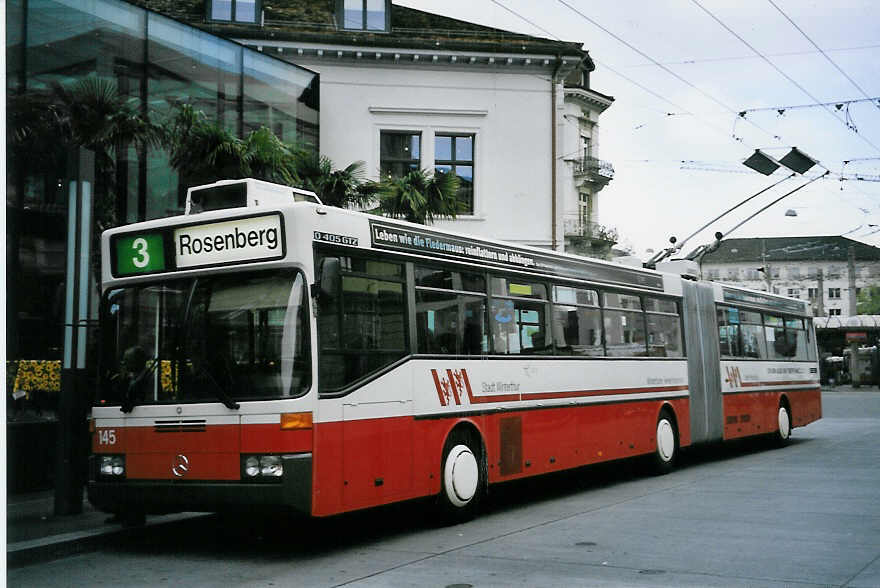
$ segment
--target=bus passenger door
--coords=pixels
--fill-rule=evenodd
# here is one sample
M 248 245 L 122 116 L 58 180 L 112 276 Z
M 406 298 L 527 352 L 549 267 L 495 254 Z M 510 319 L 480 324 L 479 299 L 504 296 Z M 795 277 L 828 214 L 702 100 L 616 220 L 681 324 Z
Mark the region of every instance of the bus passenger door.
M 365 399 L 359 394 L 355 394 L 362 399 L 348 398 L 343 404 L 343 502 L 346 510 L 382 504 L 411 497 L 413 484 L 413 423 L 411 398 L 385 399 Z M 391 390 L 408 391 L 410 387 L 389 385 Z
M 717 323 L 713 290 L 710 284 L 698 283 L 685 280 L 683 284 L 683 309 L 688 367 L 688 381 L 690 400 L 690 430 L 692 443 L 721 440 L 723 433 L 723 412 L 720 377 L 720 355 Z

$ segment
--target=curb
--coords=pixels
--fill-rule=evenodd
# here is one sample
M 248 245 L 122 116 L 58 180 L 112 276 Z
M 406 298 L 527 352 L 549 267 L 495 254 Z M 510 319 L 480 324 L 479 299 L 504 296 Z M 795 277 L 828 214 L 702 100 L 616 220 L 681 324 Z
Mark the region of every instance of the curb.
M 118 526 L 82 531 L 72 532 L 9 544 L 7 548 L 7 568 L 20 567 L 53 560 L 72 555 L 90 552 L 103 546 L 116 543 L 121 539 L 136 537 L 159 527 L 171 526 L 196 518 L 212 516 L 208 513 L 196 513 L 189 512 L 151 517 L 143 527 L 124 527 Z

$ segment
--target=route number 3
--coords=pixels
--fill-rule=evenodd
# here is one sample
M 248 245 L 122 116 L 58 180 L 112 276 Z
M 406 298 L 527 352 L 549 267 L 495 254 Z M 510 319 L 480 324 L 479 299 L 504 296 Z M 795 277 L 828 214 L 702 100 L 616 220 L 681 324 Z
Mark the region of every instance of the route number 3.
M 132 247 L 138 254 L 132 258 L 133 265 L 140 269 L 145 268 L 149 264 L 150 258 L 148 250 L 148 243 L 146 239 L 142 237 L 135 239 L 132 244 Z
M 116 445 L 116 434 L 114 429 L 104 429 L 98 431 L 98 445 Z

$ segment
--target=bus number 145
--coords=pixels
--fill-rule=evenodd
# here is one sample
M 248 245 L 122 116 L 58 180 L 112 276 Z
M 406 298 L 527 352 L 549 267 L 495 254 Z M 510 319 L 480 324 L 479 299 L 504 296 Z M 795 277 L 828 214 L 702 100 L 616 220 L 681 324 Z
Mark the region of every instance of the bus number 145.
M 116 434 L 114 429 L 103 429 L 98 431 L 98 445 L 114 445 L 116 442 Z

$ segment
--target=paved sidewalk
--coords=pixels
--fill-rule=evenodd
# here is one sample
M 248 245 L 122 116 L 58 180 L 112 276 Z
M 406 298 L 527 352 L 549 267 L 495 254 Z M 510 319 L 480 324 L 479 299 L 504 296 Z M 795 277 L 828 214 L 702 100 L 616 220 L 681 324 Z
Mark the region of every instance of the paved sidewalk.
M 111 543 L 123 536 L 137 535 L 152 527 L 198 516 L 205 516 L 204 513 L 182 513 L 148 517 L 144 527 L 124 527 L 118 523 L 107 523 L 110 515 L 97 511 L 84 499 L 82 513 L 59 516 L 54 515 L 54 491 L 48 490 L 39 492 L 7 496 L 7 565 L 13 567 L 57 558 L 92 550 Z

